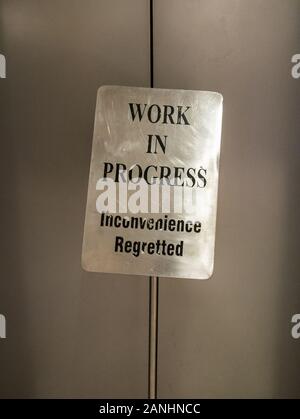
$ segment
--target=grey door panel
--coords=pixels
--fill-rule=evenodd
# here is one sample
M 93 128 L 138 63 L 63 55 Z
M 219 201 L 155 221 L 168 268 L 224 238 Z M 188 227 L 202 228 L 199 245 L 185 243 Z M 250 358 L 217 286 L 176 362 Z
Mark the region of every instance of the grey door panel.
M 299 260 L 297 253 L 299 195 L 298 188 L 300 82 L 291 77 L 291 57 L 300 51 L 300 2 L 296 0 L 253 1 L 217 0 L 187 1 L 168 0 L 155 3 L 155 87 L 194 89 L 219 91 L 224 97 L 224 107 L 215 264 L 215 273 L 209 282 L 165 279 L 160 280 L 158 392 L 160 397 L 285 397 L 300 397 L 300 343 L 291 337 L 291 317 L 300 310 Z
M 97 88 L 104 84 L 149 85 L 148 40 L 148 2 L 138 0 L 89 1 L 69 0 L 42 1 L 34 0 L 1 0 L 0 5 L 1 27 L 1 51 L 7 58 L 7 79 L 1 81 L 1 129 L 3 185 L 2 195 L 4 199 L 2 236 L 6 237 L 2 250 L 3 260 L 0 287 L 0 310 L 7 318 L 7 339 L 0 344 L 0 397 L 147 397 L 148 303 L 148 284 L 147 279 L 84 273 L 80 265 L 83 228 Z

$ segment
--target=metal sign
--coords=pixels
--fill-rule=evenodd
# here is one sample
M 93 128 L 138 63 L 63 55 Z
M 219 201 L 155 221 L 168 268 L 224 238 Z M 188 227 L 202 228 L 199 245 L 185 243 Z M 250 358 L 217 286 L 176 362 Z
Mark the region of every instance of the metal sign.
M 112 86 L 103 86 L 98 91 L 83 243 L 82 265 L 87 271 L 185 278 L 208 279 L 213 273 L 219 162 L 222 114 L 222 95 L 214 92 L 158 89 Z

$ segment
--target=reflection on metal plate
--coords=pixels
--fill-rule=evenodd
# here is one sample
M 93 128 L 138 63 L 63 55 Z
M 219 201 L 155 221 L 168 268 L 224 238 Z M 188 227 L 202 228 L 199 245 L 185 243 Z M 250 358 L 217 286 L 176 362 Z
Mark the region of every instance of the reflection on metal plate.
M 222 113 L 222 95 L 214 92 L 156 89 L 113 86 L 103 86 L 98 92 L 83 244 L 82 265 L 87 271 L 204 279 L 209 278 L 213 272 L 219 160 Z

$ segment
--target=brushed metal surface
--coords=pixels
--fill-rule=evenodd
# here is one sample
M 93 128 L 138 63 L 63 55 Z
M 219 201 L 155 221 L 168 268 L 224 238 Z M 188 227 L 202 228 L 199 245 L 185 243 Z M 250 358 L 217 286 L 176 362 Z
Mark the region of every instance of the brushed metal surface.
M 291 338 L 291 318 L 294 313 L 299 313 L 300 284 L 299 279 L 299 178 L 300 82 L 291 77 L 291 57 L 300 50 L 300 2 L 296 0 L 251 1 L 219 0 L 185 1 L 168 0 L 155 3 L 155 70 L 157 87 L 221 91 L 225 99 L 222 139 L 217 225 L 215 268 L 213 279 L 207 282 L 160 279 L 159 346 L 158 368 L 159 378 L 158 397 L 300 397 L 300 341 Z
M 116 275 L 89 274 L 83 271 L 80 264 L 84 217 L 95 104 L 95 92 L 100 84 L 124 84 L 145 86 L 149 83 L 148 38 L 148 2 L 139 0 L 53 0 L 49 1 L 27 0 L 0 0 L 0 49 L 7 57 L 7 78 L 0 82 L 2 162 L 1 166 L 4 203 L 1 207 L 2 232 L 1 251 L 0 312 L 7 316 L 7 338 L 0 343 L 0 397 L 147 397 L 148 349 L 148 281 Z
M 98 91 L 93 143 L 83 245 L 83 267 L 89 271 L 145 275 L 207 279 L 212 275 L 214 258 L 214 248 L 217 202 L 219 153 L 221 140 L 222 96 L 218 93 L 212 92 L 156 89 L 114 86 L 103 86 Z M 131 198 L 129 182 L 124 181 L 126 192 L 125 199 L 127 208 L 123 209 L 124 205 L 112 205 L 108 212 L 113 217 L 129 219 L 137 216 L 144 221 L 164 219 L 188 223 L 188 230 L 176 230 L 162 227 L 158 229 L 143 227 L 131 228 L 100 224 L 101 210 L 95 204 L 103 192 L 107 196 L 108 185 L 104 192 L 99 190 L 99 180 L 111 180 L 114 184 L 108 199 L 119 204 L 121 200 L 117 195 L 121 189 L 122 180 L 118 170 L 119 165 L 123 165 L 125 175 L 129 178 L 129 168 L 134 172 L 134 176 L 141 176 L 139 188 L 146 188 L 146 205 L 139 208 L 129 206 Z M 155 194 L 150 193 L 149 185 L 168 171 L 168 186 L 160 185 L 160 196 L 163 200 L 169 194 L 171 203 L 166 212 L 161 206 L 158 213 L 151 211 Z M 149 154 L 149 135 L 158 135 L 162 138 L 166 138 L 165 148 L 152 148 Z M 161 244 L 163 240 L 169 245 L 178 247 L 178 251 L 163 252 L 162 246 L 148 252 L 148 243 Z M 125 251 L 124 241 L 138 245 L 147 244 L 141 252 Z M 194 199 L 198 201 L 192 214 L 186 206 L 187 193 L 194 193 Z M 175 197 L 173 192 L 175 188 L 179 189 L 182 208 L 177 212 L 174 206 Z M 139 105 L 142 113 L 140 119 L 131 109 L 129 104 L 134 104 L 136 113 Z M 196 223 L 201 223 L 201 231 L 187 231 Z M 173 116 L 167 119 L 167 112 L 173 111 Z M 121 245 L 117 246 L 118 240 L 122 240 Z M 180 173 L 179 177 L 177 171 L 179 167 Z

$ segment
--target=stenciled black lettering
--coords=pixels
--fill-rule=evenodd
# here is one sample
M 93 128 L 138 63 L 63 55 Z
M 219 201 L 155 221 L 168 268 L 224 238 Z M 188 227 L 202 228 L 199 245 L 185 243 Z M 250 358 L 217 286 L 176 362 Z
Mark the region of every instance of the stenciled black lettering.
M 143 117 L 145 110 L 147 106 L 147 104 L 144 104 L 143 107 L 144 105 L 143 111 L 141 108 L 142 105 L 140 104 L 134 103 L 129 103 L 129 107 L 132 119 L 133 122 L 138 114 L 138 118 L 140 122 L 141 121 Z

